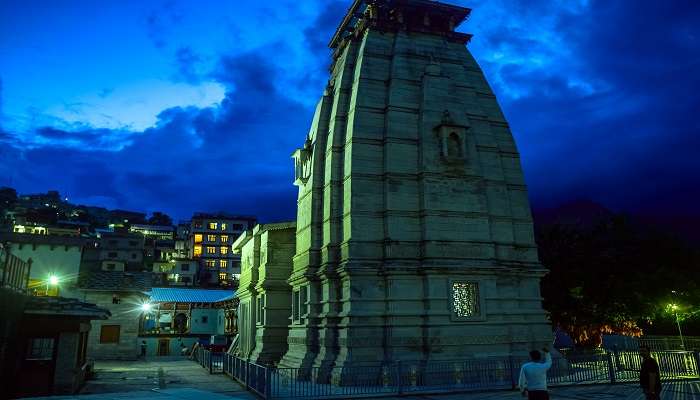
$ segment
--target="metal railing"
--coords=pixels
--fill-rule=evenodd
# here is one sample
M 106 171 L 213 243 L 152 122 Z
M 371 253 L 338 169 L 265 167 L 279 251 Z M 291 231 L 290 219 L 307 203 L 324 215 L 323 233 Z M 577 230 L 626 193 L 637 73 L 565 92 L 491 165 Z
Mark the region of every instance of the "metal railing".
M 0 244 L 0 288 L 10 289 L 17 292 L 26 293 L 28 289 L 32 262 L 31 259 L 25 261 L 11 253 L 11 246 L 1 243 Z
M 603 344 L 606 350 L 610 351 L 621 350 L 630 350 L 637 351 L 641 345 L 647 346 L 653 351 L 700 351 L 700 337 L 694 336 L 684 336 L 682 341 L 679 336 L 651 336 L 633 337 L 618 335 L 604 335 L 603 340 Z
M 219 373 L 223 372 L 224 357 L 225 353 L 215 352 L 210 351 L 200 347 L 195 351 L 193 356 L 193 360 L 199 363 L 203 367 L 208 369 L 210 374 Z
M 640 345 L 647 345 L 651 350 L 662 351 L 679 350 L 692 351 L 696 351 L 700 350 L 700 338 L 694 337 L 685 337 L 683 341 L 678 337 L 643 337 L 638 339 Z
M 433 361 L 397 362 L 380 365 L 347 365 L 342 367 L 276 368 L 256 364 L 226 353 L 212 353 L 204 349 L 200 349 L 194 358 L 211 373 L 222 372 L 265 399 L 346 398 L 389 395 L 398 395 L 406 393 L 434 393 L 512 389 L 517 386 L 521 365 L 529 360 L 521 357 L 484 358 L 452 361 Z M 580 355 L 570 355 L 565 358 L 555 358 L 548 374 L 548 384 L 552 386 L 562 386 L 582 384 L 629 382 L 638 380 L 641 360 L 638 352 L 626 351 L 622 352 Z M 662 380 L 700 378 L 700 354 L 691 352 L 651 352 L 659 365 Z
M 221 353 L 223 357 L 223 372 L 227 375 L 244 385 L 246 389 L 254 392 L 266 399 L 272 398 L 271 393 L 271 375 L 274 369 L 253 363 L 247 361 L 226 353 Z

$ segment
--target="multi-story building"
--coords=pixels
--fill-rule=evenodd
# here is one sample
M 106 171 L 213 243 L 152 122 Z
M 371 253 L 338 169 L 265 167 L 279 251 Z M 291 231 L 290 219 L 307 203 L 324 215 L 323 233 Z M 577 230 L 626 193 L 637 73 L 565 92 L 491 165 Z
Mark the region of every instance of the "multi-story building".
M 24 225 L 17 224 L 13 225 L 13 233 L 22 233 L 38 235 L 68 236 L 73 237 L 78 237 L 81 233 L 79 228 L 75 227 L 65 227 L 50 225 L 49 226 L 40 224 L 31 223 Z
M 99 243 L 99 257 L 101 269 L 107 271 L 141 271 L 144 267 L 144 251 L 145 241 L 143 235 L 135 234 L 112 233 L 110 234 L 102 234 Z
M 129 229 L 129 233 L 137 233 L 142 235 L 147 238 L 151 238 L 157 240 L 167 240 L 172 241 L 174 238 L 174 227 L 172 226 L 148 225 L 146 224 L 132 224 Z
M 153 265 L 153 273 L 161 276 L 158 280 L 161 284 L 171 286 L 194 286 L 199 265 L 197 260 L 182 258 L 173 258 L 168 261 L 154 262 Z
M 191 230 L 190 221 L 184 222 L 179 222 L 176 229 L 175 238 L 175 249 L 180 257 L 188 257 L 190 254 L 190 242 L 189 244 Z
M 190 229 L 190 257 L 199 260 L 200 268 L 199 279 L 200 283 L 205 285 L 236 286 L 241 272 L 239 255 L 233 254 L 232 245 L 235 239 L 244 231 L 253 227 L 257 221 L 254 217 L 242 216 L 236 216 L 220 213 L 216 214 L 196 213 L 191 220 Z

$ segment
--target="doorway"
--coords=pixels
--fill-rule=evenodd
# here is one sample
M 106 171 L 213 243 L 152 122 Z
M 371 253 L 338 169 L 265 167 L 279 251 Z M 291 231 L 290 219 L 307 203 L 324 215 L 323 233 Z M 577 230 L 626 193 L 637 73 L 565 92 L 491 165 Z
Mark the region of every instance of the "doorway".
M 26 352 L 22 364 L 17 390 L 18 397 L 31 396 L 41 396 L 50 395 L 53 389 L 55 369 L 55 365 L 57 353 L 57 337 L 33 337 L 26 340 Z
M 157 355 L 160 356 L 168 356 L 170 353 L 170 339 L 160 339 L 158 340 L 158 344 Z

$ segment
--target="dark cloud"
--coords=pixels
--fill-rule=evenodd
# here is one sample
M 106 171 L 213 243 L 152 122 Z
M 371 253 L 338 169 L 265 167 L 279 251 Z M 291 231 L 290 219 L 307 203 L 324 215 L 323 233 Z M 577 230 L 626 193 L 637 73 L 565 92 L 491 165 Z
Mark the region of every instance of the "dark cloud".
M 330 51 L 327 46 L 332 36 L 349 7 L 349 3 L 341 0 L 332 0 L 324 3 L 320 13 L 317 17 L 303 32 L 305 44 L 311 49 L 312 53 L 326 56 Z
M 104 203 L 148 211 L 154 208 L 162 209 L 180 219 L 197 210 L 218 210 L 257 215 L 264 220 L 292 219 L 295 215 L 296 188 L 291 184 L 293 179 L 290 154 L 302 141 L 313 111 L 287 97 L 277 79 L 279 72 L 265 55 L 270 50 L 262 48 L 245 54 L 222 57 L 213 76 L 229 89 L 221 103 L 209 108 L 177 107 L 162 111 L 155 126 L 144 131 L 123 133 L 106 129 L 90 129 L 70 131 L 47 127 L 36 130 L 33 135 L 50 144 L 32 149 L 23 149 L 24 159 L 11 161 L 18 167 L 16 181 L 31 183 L 33 187 L 58 188 L 68 193 L 73 201 L 82 202 L 98 199 Z M 118 151 L 107 151 L 103 146 L 115 137 L 128 138 L 128 142 Z M 61 174 L 55 173 L 60 164 Z
M 0 129 L 1 131 L 3 116 L 3 81 L 1 77 L 0 78 Z
M 77 130 L 65 130 L 52 127 L 42 127 L 33 131 L 34 135 L 35 143 L 39 145 L 49 145 L 57 147 L 66 147 L 77 148 L 85 150 L 111 150 L 118 149 L 130 143 L 132 139 L 133 133 L 122 130 L 118 130 L 102 128 L 89 128 Z
M 547 207 L 580 198 L 589 198 L 617 210 L 698 215 L 700 163 L 700 120 L 695 117 L 700 103 L 700 2 L 576 1 L 569 2 L 494 0 L 470 5 L 475 12 L 462 29 L 476 34 L 470 46 L 498 97 L 517 140 L 534 206 Z M 180 79 L 193 83 L 212 78 L 226 87 L 226 95 L 219 105 L 205 108 L 177 107 L 161 111 L 155 126 L 139 133 L 90 128 L 65 130 L 47 126 L 32 133 L 38 138 L 20 151 L 16 135 L 0 131 L 0 142 L 13 143 L 16 149 L 0 146 L 0 176 L 13 176 L 21 192 L 57 188 L 69 192 L 72 199 L 96 199 L 122 207 L 150 211 L 155 207 L 182 218 L 197 210 L 220 210 L 257 215 L 266 220 L 294 218 L 296 190 L 292 185 L 291 151 L 302 142 L 312 117 L 312 109 L 292 99 L 288 89 L 317 88 L 319 96 L 327 75 L 330 53 L 326 46 L 348 5 L 344 0 L 325 3 L 315 20 L 303 25 L 304 46 L 310 55 L 297 76 L 290 76 L 288 66 L 274 56 L 289 48 L 289 43 L 277 42 L 242 53 L 222 55 L 212 73 L 202 73 L 197 48 L 182 47 L 174 54 Z M 166 46 L 166 29 L 178 16 L 167 3 L 147 17 L 149 33 L 156 46 Z
M 699 215 L 696 205 L 700 192 L 697 178 L 700 174 L 700 160 L 695 155 L 700 147 L 700 126 L 693 115 L 700 101 L 700 44 L 698 33 L 700 4 L 695 2 L 592 2 L 582 13 L 566 9 L 546 14 L 556 29 L 543 38 L 508 24 L 475 38 L 488 44 L 480 47 L 482 57 L 492 51 L 504 51 L 506 58 L 481 63 L 492 83 L 517 138 L 534 206 L 548 207 L 578 198 L 591 198 L 617 210 L 644 213 L 666 212 Z M 543 67 L 531 62 L 535 57 L 545 61 Z M 533 11 L 538 7 L 528 3 Z
M 198 71 L 198 66 L 203 59 L 189 47 L 179 47 L 175 54 L 175 61 L 178 73 L 177 80 L 183 80 L 192 84 L 196 84 L 200 82 L 202 77 Z

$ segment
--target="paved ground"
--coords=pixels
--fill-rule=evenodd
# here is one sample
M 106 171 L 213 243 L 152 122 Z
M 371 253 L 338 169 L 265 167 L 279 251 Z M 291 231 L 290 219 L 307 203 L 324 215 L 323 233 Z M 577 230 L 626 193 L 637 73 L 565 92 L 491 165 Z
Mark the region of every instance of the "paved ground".
M 253 395 L 247 392 L 239 384 L 222 374 L 209 375 L 207 371 L 193 361 L 184 360 L 121 362 L 105 362 L 95 363 L 96 379 L 89 381 L 78 396 L 53 396 L 50 400 L 127 400 L 208 400 L 257 399 Z M 552 400 L 643 400 L 644 397 L 636 384 L 620 384 L 616 385 L 597 385 L 554 388 L 550 391 Z M 399 399 L 404 400 L 510 400 L 523 399 L 515 390 L 483 393 L 466 393 L 447 395 L 422 395 L 399 397 L 381 397 L 385 400 Z M 663 383 L 662 400 L 683 400 L 700 399 L 700 381 L 685 381 L 676 383 Z M 158 370 L 163 368 L 165 388 L 159 388 Z M 38 400 L 42 398 L 32 398 Z
M 96 362 L 95 367 L 96 375 L 95 380 L 89 380 L 78 396 L 55 396 L 50 399 L 108 400 L 115 399 L 145 400 L 186 399 L 200 400 L 209 399 L 213 400 L 228 399 L 257 399 L 254 395 L 247 392 L 240 385 L 221 374 L 211 375 L 197 363 L 184 359 L 167 360 L 123 362 L 125 361 Z M 161 367 L 163 371 L 165 389 L 159 389 L 159 377 L 158 372 Z
M 643 400 L 646 399 L 637 384 L 618 384 L 616 385 L 591 385 L 554 388 L 550 389 L 550 396 L 552 400 Z M 398 399 L 405 400 L 514 400 L 522 400 L 520 393 L 516 391 L 504 391 L 500 392 L 473 393 L 444 395 L 428 395 L 405 397 L 384 397 L 383 400 L 394 400 Z M 663 383 L 661 400 L 692 400 L 700 399 L 700 381 L 685 381 L 674 383 Z

